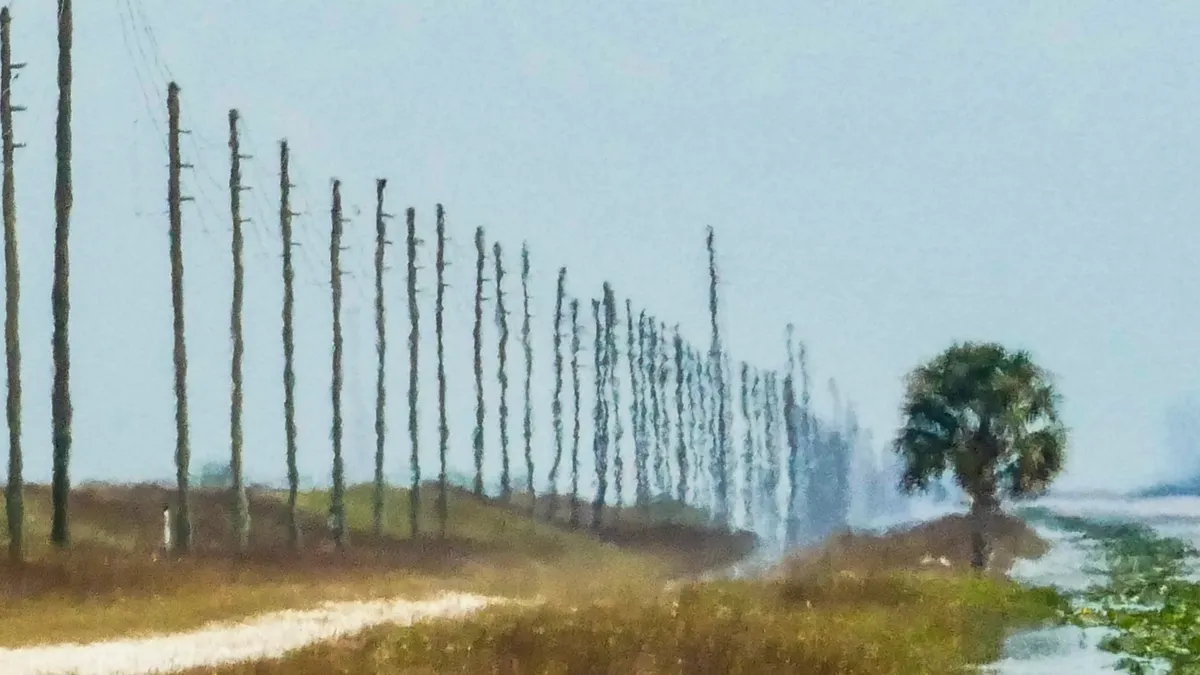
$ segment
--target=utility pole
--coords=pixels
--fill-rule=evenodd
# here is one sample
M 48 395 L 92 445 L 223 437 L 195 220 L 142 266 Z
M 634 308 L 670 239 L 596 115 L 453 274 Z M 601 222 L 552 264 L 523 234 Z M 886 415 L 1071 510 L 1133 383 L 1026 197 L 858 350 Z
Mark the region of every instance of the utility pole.
M 293 329 L 294 295 L 294 273 L 291 254 L 293 244 L 291 220 L 294 214 L 290 206 L 289 150 L 287 141 L 283 139 L 280 143 L 280 221 L 282 241 L 282 263 L 284 292 L 282 315 L 282 336 L 284 356 L 284 369 L 283 376 L 287 474 L 289 487 L 288 508 L 289 543 L 293 550 L 298 550 L 300 545 L 300 535 L 297 509 L 299 476 L 296 461 L 296 448 L 297 432 L 295 420 L 294 336 Z
M 483 310 L 486 254 L 484 229 L 478 226 L 475 232 L 476 264 L 473 341 L 473 362 L 476 398 L 476 422 L 473 435 L 474 462 L 475 466 L 474 493 L 476 497 L 483 497 L 485 490 L 483 478 L 483 467 L 485 443 L 485 400 L 484 395 L 482 353 L 483 323 Z
M 175 512 L 173 541 L 177 552 L 186 553 L 191 549 L 191 531 L 188 472 L 190 460 L 188 411 L 187 404 L 187 363 L 185 339 L 183 284 L 182 226 L 181 204 L 186 198 L 180 194 L 180 173 L 184 166 L 180 158 L 180 134 L 179 87 L 174 81 L 168 85 L 168 144 L 169 164 L 168 193 L 170 228 L 169 232 L 174 340 L 173 348 L 175 379 L 176 411 L 176 444 L 177 502 Z
M 340 180 L 334 179 L 332 186 L 330 259 L 331 273 L 333 347 L 331 388 L 332 410 L 332 427 L 331 431 L 333 455 L 331 509 L 334 543 L 339 550 L 345 550 L 347 543 L 344 497 L 344 470 L 342 452 L 342 414 L 341 399 L 343 380 L 342 366 L 343 346 L 341 319 L 342 286 L 341 281 L 340 256 L 343 221 L 341 207 Z
M 521 251 L 521 279 L 523 306 L 523 320 L 521 330 L 521 339 L 523 351 L 525 371 L 524 384 L 523 446 L 527 480 L 526 485 L 530 500 L 530 517 L 535 516 L 537 503 L 534 479 L 534 465 L 532 455 L 532 383 L 533 361 L 531 339 L 531 324 L 529 287 L 530 267 L 529 249 L 527 243 L 523 243 Z
M 68 328 L 69 312 L 69 227 L 72 202 L 71 167 L 71 101 L 72 75 L 71 54 L 73 34 L 72 0 L 58 0 L 58 105 L 56 125 L 55 233 L 53 284 L 51 299 L 53 319 L 52 348 L 54 370 L 51 402 L 53 459 L 52 482 L 52 499 L 53 505 L 51 539 L 55 547 L 64 548 L 70 545 L 68 508 L 69 482 L 69 461 L 72 442 L 72 409 L 69 382 L 70 361 Z
M 241 216 L 241 192 L 246 189 L 241 183 L 241 159 L 238 131 L 239 112 L 232 108 L 228 113 L 230 160 L 230 177 L 229 182 L 232 229 L 231 249 L 233 269 L 233 282 L 231 308 L 231 336 L 232 344 L 230 433 L 231 443 L 232 515 L 231 522 L 238 552 L 245 554 L 249 546 L 249 505 L 244 483 L 243 460 L 243 381 L 242 364 L 244 352 L 242 321 L 244 275 L 243 258 L 243 235 L 242 226 L 245 221 Z
M 6 416 L 9 432 L 9 462 L 6 494 L 6 509 L 9 538 L 9 557 L 15 563 L 24 559 L 23 461 L 21 441 L 22 431 L 21 400 L 21 356 L 19 340 L 19 271 L 16 224 L 14 175 L 14 137 L 12 113 L 23 108 L 13 106 L 11 100 L 13 72 L 25 64 L 13 64 L 11 60 L 11 16 L 8 6 L 0 9 L 0 134 L 2 138 L 3 170 L 2 198 L 3 206 L 5 283 L 6 292 L 5 311 L 5 335 L 7 378 Z
M 444 296 L 447 285 L 444 280 L 446 264 L 445 259 L 445 216 L 443 206 L 439 203 L 436 207 L 436 236 L 437 240 L 436 261 L 436 272 L 437 278 L 435 320 L 437 363 L 439 428 L 439 489 L 437 506 L 441 537 L 445 538 L 447 532 L 448 516 L 448 496 L 447 463 L 449 432 L 446 405 L 447 384 L 444 361 Z
M 384 213 L 384 196 L 387 180 L 379 177 L 376 181 L 377 202 L 376 217 L 375 281 L 375 318 L 377 337 L 376 345 L 378 362 L 377 367 L 375 425 L 376 443 L 373 512 L 374 535 L 382 537 L 384 526 L 385 487 L 384 468 L 384 454 L 386 430 L 386 397 L 385 374 L 386 340 L 384 291 L 383 277 L 385 262 L 385 249 L 388 243 L 386 236 L 386 221 L 391 215 Z
M 410 322 L 409 349 L 410 370 L 408 400 L 411 453 L 410 459 L 411 473 L 410 500 L 410 531 L 413 538 L 419 536 L 420 486 L 420 472 L 418 410 L 419 340 L 419 310 L 417 302 L 417 267 L 416 260 L 418 240 L 416 235 L 415 216 L 415 209 L 409 207 L 406 213 L 407 239 L 407 283 L 408 305 Z
M 506 295 L 503 290 L 504 270 L 501 245 L 497 240 L 493 246 L 495 266 L 496 316 L 499 331 L 498 356 L 499 404 L 498 410 L 501 453 L 501 500 L 506 503 L 511 502 L 511 485 L 509 452 L 507 392 L 508 388 L 507 365 L 507 346 L 509 337 L 508 316 L 504 303 Z
M 714 242 L 714 232 L 711 226 L 706 231 L 706 244 L 709 261 L 709 303 L 712 337 L 710 352 L 714 377 L 715 398 L 717 403 L 716 418 L 716 442 L 718 446 L 716 455 L 717 503 L 716 516 L 718 524 L 727 530 L 730 526 L 729 477 L 729 453 L 727 412 L 728 396 L 726 387 L 722 345 L 719 327 L 718 282 Z

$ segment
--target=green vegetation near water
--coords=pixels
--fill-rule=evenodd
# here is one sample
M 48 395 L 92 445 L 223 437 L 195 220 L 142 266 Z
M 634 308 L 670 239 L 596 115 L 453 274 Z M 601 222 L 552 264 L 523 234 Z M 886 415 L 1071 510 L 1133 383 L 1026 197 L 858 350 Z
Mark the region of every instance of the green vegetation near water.
M 1096 570 L 1106 575 L 1105 581 L 1073 597 L 1075 609 L 1065 616 L 1066 620 L 1081 627 L 1102 627 L 1112 631 L 1100 643 L 1101 649 L 1121 655 L 1118 667 L 1134 675 L 1163 672 L 1173 675 L 1194 675 L 1200 673 L 1200 583 L 1184 578 L 1191 572 L 1199 552 L 1191 545 L 1178 539 L 1159 535 L 1146 525 L 1056 515 L 1044 509 L 1031 508 L 1021 512 L 1024 517 L 1078 533 L 1096 542 L 1101 558 Z

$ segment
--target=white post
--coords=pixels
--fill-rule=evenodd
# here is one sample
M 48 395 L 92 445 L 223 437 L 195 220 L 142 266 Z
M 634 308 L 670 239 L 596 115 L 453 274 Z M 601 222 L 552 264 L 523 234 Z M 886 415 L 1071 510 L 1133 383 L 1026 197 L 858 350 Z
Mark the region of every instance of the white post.
M 169 553 L 171 550 L 171 538 L 172 530 L 171 526 L 170 509 L 169 505 L 164 505 L 163 510 L 163 549 L 164 553 Z

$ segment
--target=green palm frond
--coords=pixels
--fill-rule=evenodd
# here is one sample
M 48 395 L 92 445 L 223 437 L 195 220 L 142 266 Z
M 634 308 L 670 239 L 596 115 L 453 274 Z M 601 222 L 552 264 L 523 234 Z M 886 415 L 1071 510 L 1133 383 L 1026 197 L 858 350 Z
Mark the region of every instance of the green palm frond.
M 1061 399 L 1048 372 L 1036 365 L 1027 350 L 1009 351 L 996 343 L 956 343 L 936 357 L 914 369 L 906 378 L 906 393 L 901 409 L 904 422 L 893 443 L 905 466 L 900 486 L 907 491 L 923 491 L 947 470 L 953 470 L 958 483 L 974 497 L 996 498 L 998 492 L 1016 497 L 1040 494 L 1063 468 L 1067 434 L 1058 414 Z

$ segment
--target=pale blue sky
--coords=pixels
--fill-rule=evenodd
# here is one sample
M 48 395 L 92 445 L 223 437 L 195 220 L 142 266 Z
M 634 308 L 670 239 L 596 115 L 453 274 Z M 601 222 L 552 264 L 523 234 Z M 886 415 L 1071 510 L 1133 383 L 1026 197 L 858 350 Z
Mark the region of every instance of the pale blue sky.
M 330 176 L 342 178 L 349 210 L 350 297 L 369 300 L 374 177 L 388 176 L 390 211 L 416 205 L 423 236 L 431 243 L 433 204 L 445 203 L 452 241 L 448 328 L 455 464 L 470 466 L 472 229 L 481 223 L 508 247 L 511 270 L 523 238 L 533 250 L 539 382 L 547 383 L 554 270 L 569 266 L 571 291 L 590 299 L 605 279 L 701 344 L 707 340 L 703 227 L 717 227 L 728 343 L 735 356 L 765 366 L 783 363 L 783 325 L 792 320 L 809 346 L 819 381 L 834 375 L 878 440 L 893 432 L 904 372 L 956 339 L 989 339 L 1028 349 L 1059 377 L 1074 441 L 1066 485 L 1123 486 L 1167 474 L 1165 409 L 1200 385 L 1200 142 L 1200 90 L 1194 76 L 1200 42 L 1200 6 L 1181 2 L 952 2 L 558 3 L 116 0 L 75 3 L 75 204 L 72 235 L 75 479 L 165 477 L 172 473 L 173 434 L 169 295 L 165 203 L 165 83 L 172 76 L 181 85 L 186 157 L 198 170 L 186 174 L 187 294 L 194 454 L 198 462 L 227 453 L 228 308 L 229 284 L 226 111 L 235 105 L 244 113 L 253 231 L 247 237 L 247 462 L 257 477 L 282 477 L 276 142 L 286 135 L 293 147 L 304 257 L 299 266 L 301 455 L 304 473 L 323 478 L 328 468 L 328 189 Z M 19 0 L 14 5 L 14 57 L 30 64 L 15 84 L 14 100 L 30 107 L 18 119 L 18 184 L 23 282 L 27 468 L 32 479 L 48 477 L 55 27 L 53 4 Z M 373 356 L 369 301 L 348 311 L 350 428 L 347 454 L 351 479 L 371 475 Z M 406 370 L 402 246 L 390 252 L 391 473 L 406 470 Z M 425 449 L 435 449 L 432 387 L 423 392 Z M 548 439 L 549 386 L 541 386 L 537 414 L 539 440 Z M 423 296 L 424 356 L 432 356 L 432 293 Z M 514 448 L 518 447 L 520 374 L 512 373 Z M 432 289 L 432 247 L 421 283 Z

